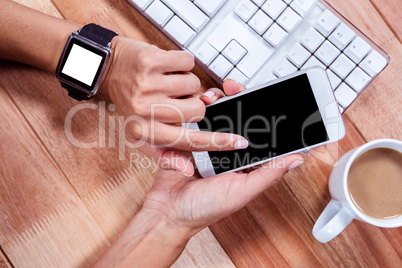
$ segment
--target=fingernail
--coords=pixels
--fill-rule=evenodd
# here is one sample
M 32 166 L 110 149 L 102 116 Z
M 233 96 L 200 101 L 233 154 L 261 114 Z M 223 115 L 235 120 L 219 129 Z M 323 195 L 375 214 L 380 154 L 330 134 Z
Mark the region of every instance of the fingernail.
M 206 96 L 211 99 L 215 96 L 215 92 L 213 91 L 208 91 L 204 93 L 203 96 Z
M 289 165 L 288 170 L 291 170 L 299 166 L 305 162 L 303 161 L 297 160 L 295 161 L 291 164 Z
M 234 148 L 237 149 L 242 149 L 247 148 L 249 144 L 247 140 L 243 139 L 241 140 L 237 140 L 234 145 Z
M 178 171 L 179 173 L 187 177 L 192 177 L 194 174 L 194 170 L 193 173 L 190 175 L 180 171 Z

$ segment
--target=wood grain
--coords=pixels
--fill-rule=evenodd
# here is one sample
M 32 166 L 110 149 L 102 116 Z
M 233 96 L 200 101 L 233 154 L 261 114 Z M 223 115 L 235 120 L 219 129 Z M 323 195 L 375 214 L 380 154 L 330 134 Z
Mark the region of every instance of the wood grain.
M 0 156 L 0 212 L 0 245 L 15 266 L 41 267 L 56 266 L 58 261 L 65 266 L 88 266 L 117 237 L 141 206 L 143 197 L 151 185 L 155 171 L 152 167 L 143 170 L 130 156 L 139 156 L 138 151 L 131 149 L 119 152 L 119 130 L 111 128 L 110 121 L 118 125 L 116 112 L 109 109 L 110 100 L 99 98 L 91 100 L 89 108 L 78 111 L 72 121 L 72 134 L 78 141 L 99 143 L 93 148 L 79 148 L 67 138 L 64 123 L 69 112 L 80 107 L 78 103 L 68 98 L 53 75 L 19 64 L 0 61 Z M 388 137 L 402 139 L 402 108 L 401 77 L 400 11 L 397 1 L 372 0 L 338 1 L 328 1 L 391 56 L 391 63 L 347 111 L 344 117 L 348 134 L 341 142 L 318 148 L 306 155 L 304 165 L 286 175 L 285 179 L 265 192 L 245 208 L 204 230 L 191 240 L 175 267 L 402 267 L 402 229 L 381 229 L 354 220 L 343 233 L 327 244 L 318 243 L 311 234 L 314 223 L 330 199 L 327 179 L 336 160 L 347 151 L 370 140 Z M 18 2 L 54 16 L 66 18 L 81 23 L 95 22 L 116 30 L 122 35 L 144 41 L 165 49 L 178 48 L 124 0 L 96 0 L 90 1 L 68 0 L 18 0 Z M 193 71 L 202 79 L 205 88 L 216 85 L 199 67 Z M 0 266 L 8 262 L 0 254 Z M 59 235 L 61 229 L 66 233 Z
M 153 174 L 137 172 L 121 184 L 112 182 L 116 175 L 123 174 L 130 167 L 138 163 L 133 163 L 133 153 L 136 158 L 140 153 L 135 150 L 128 149 L 121 153 L 119 136 L 124 131 L 110 128 L 112 120 L 118 128 L 117 113 L 108 109 L 109 100 L 97 99 L 92 100 L 89 108 L 78 111 L 73 118 L 71 127 L 74 138 L 84 143 L 98 142 L 94 148 L 84 148 L 74 145 L 68 137 L 64 125 L 66 117 L 72 109 L 79 108 L 81 104 L 69 98 L 59 96 L 66 96 L 65 90 L 61 88 L 54 76 L 27 66 L 3 61 L 0 65 L 0 81 L 6 91 L 34 131 L 35 137 L 45 148 L 76 193 L 82 200 L 94 219 L 100 226 L 101 232 L 108 240 L 113 241 L 139 208 L 145 194 L 153 180 Z M 218 260 L 225 266 L 232 267 L 230 259 L 208 229 L 194 237 L 177 264 L 178 268 L 188 264 L 199 265 L 196 263 L 211 264 Z M 41 10 L 42 5 L 43 11 L 52 15 L 61 16 L 53 13 L 56 9 L 49 1 L 38 1 L 30 2 L 26 1 L 22 4 L 32 5 L 33 8 Z M 34 251 L 28 252 L 25 247 L 22 252 L 19 248 L 13 248 L 16 253 L 13 258 L 24 255 L 31 257 Z M 108 18 L 108 9 L 107 5 L 105 11 L 92 15 Z M 44 262 L 38 262 L 38 267 L 43 267 Z M 99 199 L 90 199 L 93 193 Z M 99 244 L 103 251 L 107 245 Z M 53 192 L 63 200 L 63 195 Z M 52 224 L 48 229 L 55 228 L 56 224 Z M 36 213 L 35 208 L 31 207 L 31 212 Z M 96 4 L 92 7 L 100 9 Z M 5 141 L 12 137 L 4 137 Z M 80 226 L 74 225 L 78 231 Z M 132 190 L 127 193 L 127 187 Z M 102 107 L 107 108 L 103 113 Z M 83 257 L 82 253 L 76 255 Z M 19 153 L 18 147 L 15 153 Z
M 54 5 L 52 4 L 50 0 L 44 0 L 46 1 L 40 0 L 12 0 L 12 1 L 29 7 L 33 9 L 41 12 L 55 17 L 62 18 L 62 16 L 58 11 Z
M 11 101 L 5 91 L 0 86 L 0 99 L 2 104 L 0 108 L 0 140 L 2 141 L 0 149 L 0 166 L 8 168 L 2 168 L 0 172 L 0 206 L 1 210 L 0 225 L 0 244 L 10 260 L 17 266 L 34 267 L 47 267 L 57 265 L 59 258 L 63 259 L 65 266 L 89 266 L 102 252 L 102 248 L 109 245 L 109 242 L 61 171 L 49 155 L 26 120 L 17 108 Z M 83 232 L 77 236 L 77 228 Z
M 9 94 L 28 121 L 49 152 L 74 186 L 79 196 L 84 196 L 96 189 L 103 183 L 105 179 L 121 172 L 128 167 L 129 153 L 122 154 L 126 161 L 119 161 L 118 143 L 114 146 L 107 146 L 108 137 L 103 137 L 99 140 L 99 134 L 106 125 L 99 111 L 100 105 L 106 106 L 105 102 L 93 101 L 93 107 L 78 110 L 72 119 L 71 128 L 72 139 L 67 136 L 64 126 L 67 114 L 75 107 L 77 109 L 84 105 L 68 98 L 59 97 L 66 94 L 53 74 L 47 73 L 30 67 L 15 63 L 8 63 L 0 65 L 0 79 L 4 88 Z M 93 142 L 99 143 L 104 142 L 106 146 L 90 149 L 83 146 Z M 108 119 L 110 114 L 106 114 L 104 118 Z M 18 81 L 28 81 L 22 84 Z
M 0 247 L 0 268 L 11 268 L 12 266 L 8 260 L 6 256 Z
M 402 15 L 402 11 L 401 4 L 399 0 L 386 0 L 388 1 L 380 0 L 371 0 L 371 1 L 389 27 L 393 32 L 400 42 L 402 42 L 402 20 L 401 22 Z
M 115 148 L 98 148 L 88 149 L 76 147 L 69 142 L 64 133 L 63 123 L 67 112 L 77 104 L 71 100 L 56 97 L 50 93 L 54 90 L 61 90 L 60 94 L 64 94 L 52 75 L 20 64 L 8 63 L 0 65 L 0 79 L 24 114 L 41 140 L 57 163 L 79 196 L 83 198 L 103 187 L 110 177 L 124 172 L 131 164 L 132 154 L 139 155 L 138 151 L 128 150 L 124 153 L 125 160 L 119 160 L 118 141 Z M 127 202 L 120 208 L 118 201 L 125 197 L 121 191 L 111 200 L 113 205 L 111 210 L 118 211 L 122 209 L 131 210 L 130 217 L 113 217 L 114 213 L 102 215 L 98 212 L 105 208 L 101 206 L 91 206 L 88 202 L 84 202 L 106 236 L 113 241 L 120 230 L 124 229 L 128 221 L 138 209 L 133 208 L 133 203 Z M 207 233 L 194 237 L 193 250 L 189 247 L 183 255 L 183 264 L 199 259 L 203 259 L 202 263 L 212 263 L 217 259 L 225 260 L 224 263 L 231 263 L 229 258 L 223 250 L 211 250 L 220 247 L 218 242 L 212 238 L 207 237 L 213 234 Z M 96 141 L 99 136 L 99 112 L 88 108 L 85 114 L 77 114 L 73 123 L 74 136 L 79 140 L 87 142 Z M 142 199 L 147 188 L 138 187 L 132 194 L 133 198 Z M 152 176 L 142 177 L 138 175 L 133 177 L 139 180 L 148 178 L 152 183 Z M 206 250 L 201 250 L 197 243 L 211 246 Z M 105 119 L 111 119 L 113 113 L 107 110 Z M 30 81 L 29 83 L 19 84 L 21 80 Z M 111 218 L 114 225 L 106 225 Z M 205 241 L 215 241 L 215 243 L 209 243 Z M 46 105 L 53 102 L 54 106 Z M 97 103 L 102 105 L 102 100 Z M 96 106 L 96 100 L 92 101 Z M 108 141 L 108 136 L 104 138 Z

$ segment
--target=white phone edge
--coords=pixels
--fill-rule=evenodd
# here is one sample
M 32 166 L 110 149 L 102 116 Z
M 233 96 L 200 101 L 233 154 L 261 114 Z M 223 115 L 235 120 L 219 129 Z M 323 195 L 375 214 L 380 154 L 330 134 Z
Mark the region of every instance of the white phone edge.
M 320 67 L 312 67 L 281 78 L 269 82 L 256 87 L 251 88 L 232 96 L 226 96 L 207 106 L 207 107 L 215 105 L 228 100 L 233 99 L 268 86 L 273 85 L 300 75 L 306 73 L 308 77 L 313 93 L 327 132 L 329 140 L 324 142 L 280 155 L 258 162 L 234 169 L 219 174 L 217 175 L 233 172 L 260 165 L 279 157 L 297 153 L 309 152 L 313 148 L 341 140 L 345 136 L 346 132 L 342 116 L 335 98 L 334 93 L 330 84 L 326 71 Z M 207 151 L 200 152 L 192 152 L 196 164 L 200 175 L 204 178 L 215 176 L 218 174 L 216 174 L 211 162 Z M 182 125 L 187 128 L 200 131 L 197 123 L 183 123 Z M 305 125 L 307 120 L 306 118 Z

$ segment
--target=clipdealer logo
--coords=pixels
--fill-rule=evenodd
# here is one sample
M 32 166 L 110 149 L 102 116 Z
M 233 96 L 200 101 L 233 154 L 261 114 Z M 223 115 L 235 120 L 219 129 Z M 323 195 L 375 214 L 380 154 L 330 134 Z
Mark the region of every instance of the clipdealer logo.
M 142 116 L 134 115 L 128 117 L 112 114 L 109 112 L 115 112 L 116 108 L 114 104 L 107 105 L 103 100 L 98 103 L 83 103 L 75 106 L 66 114 L 64 125 L 66 137 L 71 144 L 77 147 L 85 149 L 98 148 L 118 148 L 118 154 L 119 160 L 126 160 L 126 148 L 135 149 L 142 148 L 147 142 L 151 145 L 156 146 L 153 142 L 156 135 L 164 135 L 155 131 L 155 122 L 154 117 L 156 108 L 171 109 L 178 114 L 183 121 L 184 116 L 178 107 L 171 104 L 151 104 L 150 111 L 151 118 L 147 121 Z M 222 146 L 217 144 L 215 140 L 217 132 L 236 133 L 236 130 L 234 126 L 241 127 L 243 135 L 249 142 L 250 148 L 263 149 L 268 147 L 273 148 L 277 148 L 278 144 L 278 127 L 288 119 L 286 115 L 266 117 L 262 115 L 254 115 L 249 118 L 242 118 L 242 109 L 241 102 L 238 102 L 236 116 L 234 119 L 224 115 L 217 115 L 210 120 L 203 118 L 206 125 L 206 131 L 213 131 L 212 125 L 218 121 L 226 121 L 223 125 L 227 127 L 216 130 L 209 143 L 217 147 Z M 96 139 L 92 141 L 86 141 L 82 138 L 73 134 L 73 119 L 75 116 L 79 117 L 78 113 L 89 109 L 94 111 L 98 116 L 98 134 Z M 338 145 L 332 146 L 330 153 L 324 145 L 316 150 L 313 150 L 310 154 L 314 157 L 327 164 L 334 165 L 333 156 L 339 154 Z M 305 130 L 309 127 L 319 122 L 322 116 L 318 110 L 307 118 L 303 123 L 300 130 L 301 139 L 306 148 L 311 149 L 305 142 Z M 191 132 L 182 127 L 182 130 L 175 140 L 163 145 L 163 147 L 171 147 L 184 138 L 188 143 L 192 143 Z M 269 133 L 270 139 L 261 144 L 255 143 L 249 139 L 249 135 L 255 133 Z M 126 133 L 131 130 L 129 125 L 135 123 L 137 128 L 141 129 L 142 135 L 137 135 L 136 140 Z M 265 125 L 261 128 L 252 128 L 254 121 L 258 121 L 260 125 Z M 139 154 L 135 153 L 134 157 L 130 156 L 131 160 L 136 161 L 140 160 Z M 333 112 L 323 116 L 335 117 Z M 209 144 L 202 144 L 198 148 L 204 148 Z M 339 124 L 331 124 L 334 126 L 339 128 Z M 228 161 L 224 160 L 219 162 L 225 163 Z

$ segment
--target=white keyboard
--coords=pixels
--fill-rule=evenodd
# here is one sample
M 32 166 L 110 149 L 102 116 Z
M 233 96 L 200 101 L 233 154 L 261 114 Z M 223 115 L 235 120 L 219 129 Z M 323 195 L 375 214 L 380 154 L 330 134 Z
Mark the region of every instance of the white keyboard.
M 231 78 L 250 88 L 313 66 L 320 66 L 326 70 L 340 108 L 343 113 L 357 97 L 386 66 L 389 62 L 389 56 L 380 48 L 345 19 L 324 0 L 307 0 L 126 0 L 131 4 L 182 49 L 187 50 L 195 56 L 197 63 L 217 81 L 221 84 L 226 78 Z

